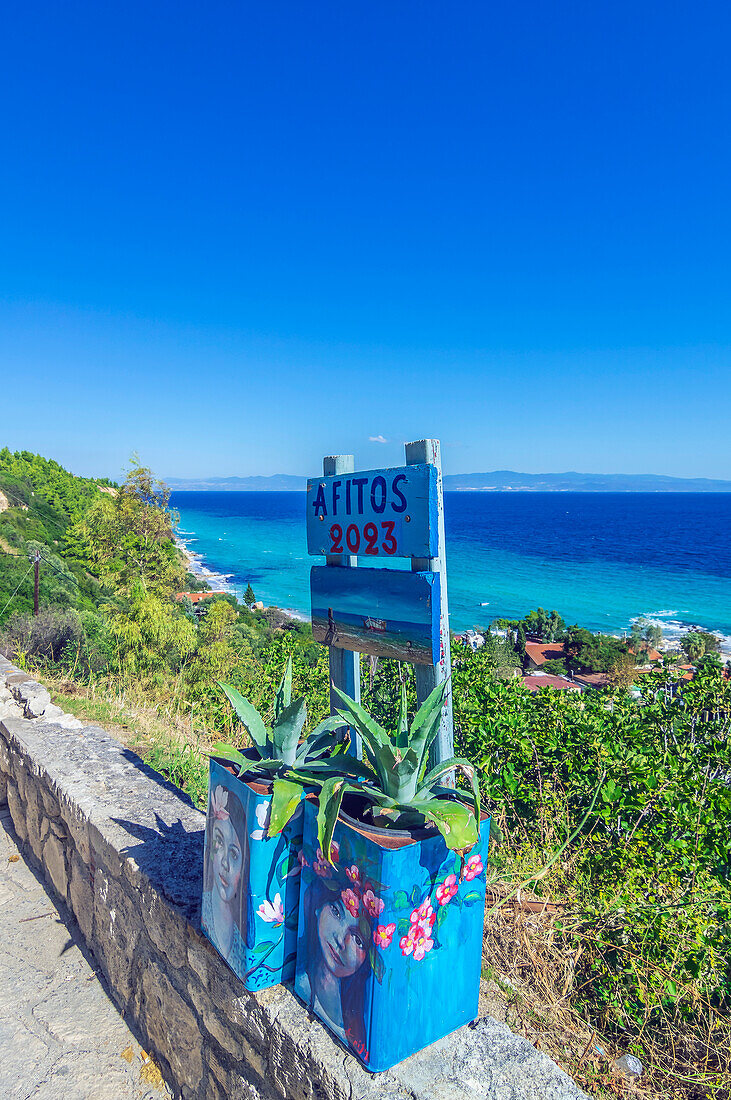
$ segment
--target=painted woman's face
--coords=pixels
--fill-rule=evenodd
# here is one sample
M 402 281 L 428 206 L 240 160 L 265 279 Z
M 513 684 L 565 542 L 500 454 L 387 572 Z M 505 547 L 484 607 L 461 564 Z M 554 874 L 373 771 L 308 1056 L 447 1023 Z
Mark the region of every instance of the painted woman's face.
M 242 853 L 239 840 L 230 820 L 215 819 L 213 826 L 212 847 L 213 881 L 214 886 L 223 900 L 230 903 L 235 896 L 240 878 L 242 866 Z
M 328 969 L 340 980 L 355 973 L 363 963 L 366 955 L 367 946 L 361 937 L 357 920 L 353 918 L 340 899 L 325 902 L 320 911 L 318 919 L 318 936 L 321 950 Z

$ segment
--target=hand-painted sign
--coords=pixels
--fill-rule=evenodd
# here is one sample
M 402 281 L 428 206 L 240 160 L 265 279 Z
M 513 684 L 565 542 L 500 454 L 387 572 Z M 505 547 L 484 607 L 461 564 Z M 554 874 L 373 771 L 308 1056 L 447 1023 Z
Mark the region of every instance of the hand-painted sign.
M 437 470 L 432 464 L 415 464 L 396 468 L 322 477 L 307 480 L 307 537 L 308 553 L 322 555 L 349 555 L 377 557 L 437 557 L 438 551 Z
M 377 569 L 316 566 L 311 569 L 312 628 L 315 641 L 334 647 L 421 664 L 434 665 L 440 660 L 440 582 L 438 573 Z

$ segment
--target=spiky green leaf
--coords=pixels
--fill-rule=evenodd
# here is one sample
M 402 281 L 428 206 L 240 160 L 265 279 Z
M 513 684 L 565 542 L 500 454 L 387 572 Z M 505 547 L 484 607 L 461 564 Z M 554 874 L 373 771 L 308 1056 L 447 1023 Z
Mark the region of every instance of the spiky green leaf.
M 333 833 L 338 817 L 343 797 L 349 786 L 348 781 L 341 776 L 328 778 L 320 790 L 318 814 L 317 818 L 318 842 L 325 859 L 331 863 L 331 846 Z
M 292 656 L 290 655 L 287 660 L 286 667 L 275 696 L 275 722 L 279 719 L 281 713 L 289 706 L 291 701 L 292 681 Z
M 227 760 L 238 765 L 241 772 L 250 766 L 251 762 L 235 747 L 223 742 L 216 742 L 211 748 L 207 755 Z
M 436 825 L 449 848 L 461 852 L 466 852 L 476 844 L 479 838 L 477 821 L 471 809 L 459 801 L 429 799 L 416 804 L 425 817 Z
M 392 745 L 392 739 L 385 729 L 358 703 L 340 689 L 334 685 L 334 691 L 341 701 L 345 712 L 339 711 L 349 724 L 353 724 L 363 736 L 367 733 L 371 744 Z
M 267 833 L 268 837 L 273 837 L 280 833 L 294 814 L 302 798 L 302 785 L 287 779 L 278 778 L 274 780 L 273 786 L 269 827 Z
M 365 755 L 377 774 L 381 785 L 384 790 L 390 792 L 393 788 L 392 770 L 396 762 L 396 747 L 385 732 L 377 723 L 373 722 L 383 736 L 378 735 L 374 736 L 372 729 L 358 720 L 353 721 L 361 736 Z M 348 711 L 338 712 L 347 720 L 349 720 Z
M 337 775 L 347 778 L 361 778 L 372 781 L 375 779 L 374 773 L 367 765 L 348 755 L 340 755 L 336 757 L 322 760 L 318 759 L 295 764 L 295 768 L 300 772 L 312 773 L 314 775 Z
M 417 793 L 417 798 L 430 792 L 439 779 L 451 770 L 459 771 L 464 774 L 470 784 L 473 797 L 472 804 L 476 819 L 480 821 L 480 789 L 475 767 L 467 760 L 463 758 L 453 757 L 442 762 L 426 775 L 419 786 Z
M 396 734 L 396 742 L 399 747 L 407 747 L 409 740 L 409 732 L 407 712 L 407 702 L 406 685 L 402 681 L 400 696 L 400 703 Z
M 279 757 L 285 764 L 292 766 L 295 761 L 298 741 L 306 720 L 306 706 L 304 698 L 300 697 L 291 703 L 282 710 L 272 730 L 272 739 L 274 747 L 274 755 Z
M 262 751 L 266 750 L 268 741 L 268 730 L 255 707 L 234 688 L 218 681 L 218 686 L 222 689 L 231 703 L 241 723 L 245 727 L 256 747 Z
M 418 710 L 412 723 L 409 736 L 409 746 L 417 755 L 419 762 L 419 773 L 424 770 L 429 748 L 438 733 L 441 717 L 441 712 L 447 688 L 447 680 L 436 686 Z

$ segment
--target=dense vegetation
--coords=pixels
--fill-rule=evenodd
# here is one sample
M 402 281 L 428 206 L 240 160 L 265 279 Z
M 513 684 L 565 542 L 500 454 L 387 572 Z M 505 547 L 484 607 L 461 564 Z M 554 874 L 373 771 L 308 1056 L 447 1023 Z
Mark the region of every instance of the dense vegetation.
M 497 892 L 511 897 L 518 888 L 562 903 L 554 919 L 534 929 L 544 967 L 555 975 L 555 1002 L 569 1008 L 623 1050 L 631 1048 L 652 1064 L 651 1096 L 728 1097 L 729 1011 L 731 1004 L 731 768 L 729 741 L 731 690 L 710 635 L 690 636 L 685 648 L 699 664 L 695 679 L 684 683 L 681 670 L 667 660 L 641 679 L 642 698 L 632 699 L 617 676 L 607 691 L 576 694 L 545 689 L 532 696 L 513 675 L 522 663 L 526 636 L 562 644 L 565 667 L 614 668 L 631 653 L 631 669 L 659 639 L 642 629 L 618 649 L 616 639 L 599 638 L 540 609 L 508 627 L 506 638 L 489 633 L 478 652 L 454 643 L 453 693 L 458 749 L 478 766 L 483 795 L 493 814 L 492 874 Z M 231 740 L 240 735 L 227 702 L 213 684 L 223 678 L 265 711 L 288 653 L 293 657 L 295 691 L 306 695 L 312 726 L 328 713 L 327 650 L 313 642 L 309 626 L 241 605 L 233 596 L 219 596 L 197 605 L 175 599 L 175 592 L 196 587 L 175 544 L 166 488 L 135 463 L 122 486 L 73 477 L 52 461 L 0 450 L 0 486 L 10 506 L 0 514 L 0 649 L 19 661 L 95 695 L 122 693 L 185 721 L 188 732 L 176 751 L 152 747 L 151 760 L 202 802 L 205 796 L 205 762 L 200 747 L 213 736 Z M 403 678 L 412 709 L 415 702 L 412 674 L 392 661 L 362 661 L 362 697 L 380 719 L 394 721 Z M 40 615 L 33 619 L 28 554 L 38 547 L 42 554 Z
M 102 496 L 101 488 L 113 488 L 107 479 L 87 479 L 75 477 L 56 463 L 27 452 L 11 453 L 7 448 L 0 449 L 0 625 L 12 611 L 33 611 L 33 574 L 29 560 L 37 549 L 43 556 L 40 578 L 40 601 L 45 606 L 93 610 L 99 602 L 100 590 L 96 578 L 84 569 L 81 563 L 70 561 L 65 553 L 67 532 L 73 521 Z

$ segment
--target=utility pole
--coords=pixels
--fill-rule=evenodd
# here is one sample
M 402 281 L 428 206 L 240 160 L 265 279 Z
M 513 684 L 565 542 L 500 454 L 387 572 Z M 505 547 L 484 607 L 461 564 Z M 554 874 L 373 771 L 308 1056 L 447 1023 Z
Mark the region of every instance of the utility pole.
M 37 549 L 33 560 L 34 564 L 34 616 L 38 616 L 39 612 L 39 575 L 40 553 Z

